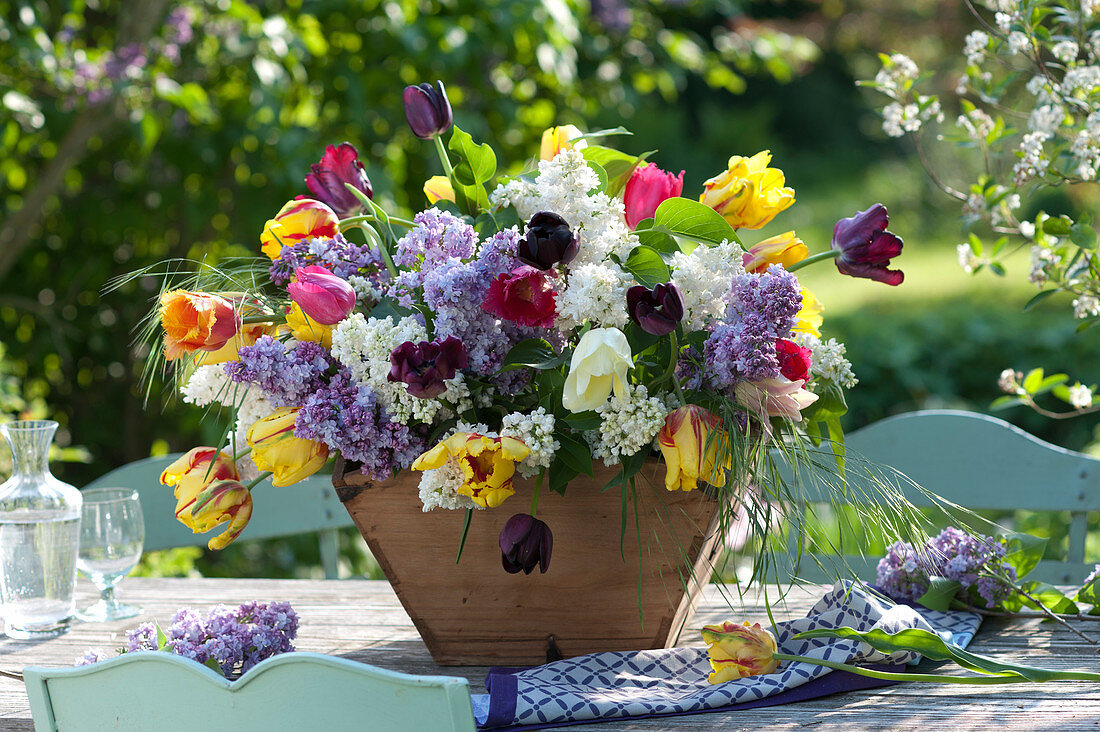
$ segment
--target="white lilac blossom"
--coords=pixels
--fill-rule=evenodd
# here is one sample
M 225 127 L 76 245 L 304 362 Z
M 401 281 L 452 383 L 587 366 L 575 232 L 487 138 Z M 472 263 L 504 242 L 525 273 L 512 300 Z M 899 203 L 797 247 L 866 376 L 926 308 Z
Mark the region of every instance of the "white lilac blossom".
M 714 322 L 721 319 L 725 311 L 725 298 L 735 277 L 744 274 L 743 251 L 736 243 L 724 241 L 715 247 L 698 246 L 688 254 L 676 251 L 670 262 L 673 272 L 672 281 L 680 291 L 684 304 L 684 319 L 685 329 L 696 330 L 705 330 Z
M 629 386 L 623 398 L 613 395 L 607 402 L 596 409 L 601 418 L 599 429 L 588 434 L 592 443 L 592 454 L 603 461 L 606 466 L 618 465 L 624 457 L 628 457 L 650 446 L 663 425 L 667 416 L 671 410 L 666 399 L 657 396 L 651 397 L 645 385 Z
M 567 286 L 557 294 L 557 318 L 556 327 L 563 332 L 568 332 L 586 322 L 591 322 L 594 326 L 620 328 L 626 324 L 629 318 L 626 308 L 626 291 L 634 281 L 625 272 L 612 262 L 572 265 Z
M 408 341 L 416 343 L 428 340 L 427 331 L 417 318 L 409 315 L 397 321 L 392 317 L 368 319 L 360 313 L 354 313 L 336 326 L 333 331 L 332 355 L 346 367 L 355 381 L 370 388 L 393 421 L 406 424 L 413 419 L 429 423 L 445 408 L 444 401 L 450 400 L 449 390 L 454 379 L 446 381 L 449 389 L 435 399 L 421 399 L 410 394 L 402 383 L 387 380 L 391 369 L 390 354 L 401 344 Z
M 208 406 L 215 403 L 222 404 L 233 403 L 235 395 L 239 396 L 248 387 L 238 386 L 231 383 L 222 366 L 218 365 L 203 365 L 196 369 L 187 381 L 180 388 L 182 400 L 186 403 L 201 407 Z
M 1080 49 L 1077 43 L 1071 40 L 1064 40 L 1055 43 L 1051 50 L 1052 55 L 1057 59 L 1064 64 L 1069 64 L 1075 61 L 1080 53 Z
M 437 508 L 452 510 L 476 508 L 484 508 L 479 506 L 468 496 L 458 493 L 458 488 L 462 486 L 465 480 L 464 475 L 457 461 L 452 458 L 439 468 L 424 471 L 421 476 L 419 487 L 419 497 L 423 505 L 423 511 L 427 512 Z
M 961 268 L 969 274 L 972 274 L 978 266 L 982 263 L 980 258 L 975 255 L 973 250 L 968 242 L 957 245 L 956 249 L 958 262 Z
M 811 350 L 811 374 L 833 382 L 847 388 L 853 388 L 858 382 L 850 362 L 845 356 L 847 346 L 833 338 L 824 341 L 810 334 L 800 333 L 795 335 L 794 339 L 797 344 Z
M 257 421 L 271 414 L 276 409 L 260 386 L 232 382 L 222 364 L 199 366 L 180 390 L 184 402 L 202 407 L 218 404 L 236 410 L 236 419 L 234 430 L 229 434 L 230 448 L 236 452 L 243 449 L 248 429 Z M 248 476 L 255 467 L 247 457 L 240 461 Z
M 985 58 L 986 50 L 989 44 L 989 35 L 980 30 L 975 30 L 966 36 L 964 43 L 964 51 L 968 63 L 976 65 L 981 63 Z
M 540 407 L 528 414 L 516 412 L 505 415 L 502 420 L 501 436 L 510 437 L 520 440 L 529 448 L 530 452 L 526 458 L 517 464 L 517 470 L 523 477 L 532 477 L 542 470 L 549 467 L 561 444 L 554 438 L 555 418 L 542 407 Z
M 638 239 L 626 225 L 622 200 L 600 193 L 592 193 L 599 186 L 599 178 L 588 165 L 579 149 L 562 150 L 553 160 L 539 162 L 539 173 L 533 184 L 515 179 L 495 189 L 491 195 L 491 201 L 494 206 L 511 204 L 525 221 L 540 211 L 554 212 L 568 222 L 580 242 L 580 248 L 572 264 L 574 268 L 579 265 L 602 262 L 612 253 L 624 260 L 638 243 Z
M 1075 318 L 1082 319 L 1091 317 L 1100 316 L 1100 300 L 1093 296 L 1083 294 L 1073 300 L 1072 304 Z
M 1068 401 L 1070 405 L 1076 409 L 1085 409 L 1091 407 L 1093 402 L 1093 392 L 1089 387 L 1080 383 L 1078 383 L 1068 389 Z

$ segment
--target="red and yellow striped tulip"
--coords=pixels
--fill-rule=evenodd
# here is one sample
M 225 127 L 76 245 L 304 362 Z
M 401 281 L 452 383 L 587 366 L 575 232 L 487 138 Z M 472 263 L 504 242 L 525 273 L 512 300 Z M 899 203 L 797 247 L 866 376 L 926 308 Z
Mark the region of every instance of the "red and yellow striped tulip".
M 713 671 L 708 678 L 709 683 L 717 684 L 753 676 L 774 673 L 778 666 L 778 661 L 771 656 L 777 651 L 777 643 L 772 633 L 758 623 L 750 626 L 747 621 L 740 625 L 727 621 L 719 625 L 709 625 L 702 628 L 702 639 L 707 645 L 708 655 Z
M 196 499 L 190 512 L 181 517 L 181 521 L 191 529 L 193 533 L 204 533 L 221 524 L 228 523 L 226 530 L 208 541 L 208 547 L 212 550 L 221 550 L 234 541 L 249 522 L 253 506 L 251 493 L 247 486 L 236 480 L 219 480 L 210 484 Z
M 728 436 L 717 416 L 699 406 L 688 404 L 670 412 L 658 434 L 659 447 L 666 462 L 665 486 L 669 490 L 694 490 L 698 481 L 721 487 L 726 484 L 726 472 L 731 466 L 730 446 Z
M 471 498 L 481 508 L 495 508 L 514 492 L 513 481 L 516 463 L 526 458 L 530 451 L 529 447 L 521 441 L 510 437 L 489 437 L 475 433 L 458 432 L 419 456 L 412 465 L 413 470 L 423 471 L 441 468 L 450 460 L 456 460 L 466 479 L 456 492 Z
M 262 251 L 273 260 L 277 258 L 284 246 L 290 246 L 314 238 L 333 238 L 339 231 L 339 219 L 335 212 L 324 203 L 311 199 L 296 199 L 286 203 L 273 219 L 267 221 L 260 237 Z

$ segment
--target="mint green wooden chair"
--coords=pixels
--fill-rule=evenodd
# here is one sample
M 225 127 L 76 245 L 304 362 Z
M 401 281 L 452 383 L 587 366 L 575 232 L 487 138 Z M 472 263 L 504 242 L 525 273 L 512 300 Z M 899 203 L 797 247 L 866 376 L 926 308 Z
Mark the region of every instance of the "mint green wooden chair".
M 231 682 L 216 672 L 189 659 L 167 653 L 145 652 L 122 655 L 90 666 L 70 668 L 25 668 L 24 676 L 36 732 L 60 732 L 64 730 L 131 732 L 154 730 L 165 732 L 268 730 L 370 730 L 374 732 L 476 732 L 468 683 L 465 678 L 408 675 L 316 653 L 286 653 L 263 661 L 239 679 Z
M 1069 513 L 1068 549 L 1066 561 L 1043 560 L 1027 577 L 1054 584 L 1080 584 L 1094 567 L 1084 563 L 1088 512 L 1100 510 L 1100 459 L 1049 444 L 1000 419 L 976 413 L 953 410 L 927 410 L 892 416 L 847 435 L 845 445 L 855 467 L 846 473 L 858 491 L 860 478 L 857 462 L 861 457 L 872 463 L 891 467 L 926 489 L 958 505 L 973 510 L 1026 510 Z M 799 556 L 795 575 L 810 581 L 831 581 L 841 563 L 827 554 Z M 863 579 L 874 580 L 878 557 L 845 556 L 843 561 Z M 907 499 L 917 507 L 931 507 L 935 502 L 905 481 L 897 481 Z M 809 498 L 822 487 L 810 481 Z M 798 556 L 792 536 L 791 555 Z
M 238 540 L 261 539 L 313 532 L 319 532 L 321 559 L 326 578 L 338 578 L 338 528 L 354 525 L 350 516 L 339 501 L 331 484 L 331 475 L 316 474 L 294 485 L 278 488 L 265 481 L 256 486 L 252 518 Z M 205 545 L 211 534 L 196 535 L 177 521 L 174 516 L 175 500 L 172 489 L 160 484 L 159 478 L 164 469 L 178 458 L 179 453 L 135 461 L 111 471 L 92 482 L 85 488 L 123 487 L 136 489 L 139 493 L 146 525 L 145 551 L 151 551 L 186 546 Z

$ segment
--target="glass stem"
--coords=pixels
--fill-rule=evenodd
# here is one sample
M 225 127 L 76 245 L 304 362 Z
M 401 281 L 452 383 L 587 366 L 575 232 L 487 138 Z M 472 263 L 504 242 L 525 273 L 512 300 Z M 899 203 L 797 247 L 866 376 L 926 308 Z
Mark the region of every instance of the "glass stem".
M 115 589 L 113 584 L 112 584 L 100 589 L 100 596 L 101 602 L 105 603 L 108 607 L 115 607 L 118 603 L 115 594 Z

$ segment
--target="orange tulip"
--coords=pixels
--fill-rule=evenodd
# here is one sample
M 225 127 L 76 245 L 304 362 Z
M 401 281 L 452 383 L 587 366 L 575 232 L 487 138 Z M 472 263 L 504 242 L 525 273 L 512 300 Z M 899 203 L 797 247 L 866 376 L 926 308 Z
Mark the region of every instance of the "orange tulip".
M 290 246 L 305 240 L 316 238 L 333 238 L 339 231 L 339 217 L 324 203 L 310 199 L 298 199 L 290 201 L 278 212 L 274 218 L 266 222 L 260 238 L 262 251 L 273 260 L 277 258 L 284 246 Z
M 221 524 L 229 523 L 224 532 L 208 540 L 208 547 L 212 550 L 221 550 L 234 541 L 249 522 L 253 507 L 251 493 L 247 486 L 236 480 L 219 480 L 210 484 L 196 499 L 191 509 L 181 520 L 194 533 L 204 533 Z
M 806 258 L 809 253 L 808 248 L 800 238 L 796 236 L 794 231 L 789 231 L 764 240 L 753 246 L 744 256 L 744 266 L 747 272 L 754 273 L 765 273 L 770 264 L 781 264 L 786 268 Z
M 709 683 L 714 684 L 775 672 L 779 662 L 771 656 L 777 651 L 777 644 L 773 635 L 758 623 L 751 626 L 747 621 L 740 625 L 727 621 L 719 625 L 704 626 L 701 630 L 703 640 L 708 646 L 708 656 L 714 672 L 708 676 Z
M 165 336 L 165 359 L 174 360 L 194 351 L 216 352 L 223 348 L 238 332 L 241 326 L 241 316 L 232 302 L 218 295 L 182 290 L 172 290 L 162 293 L 160 300 L 160 318 Z
M 717 416 L 699 406 L 689 404 L 678 408 L 668 415 L 658 435 L 659 446 L 666 463 L 665 485 L 668 490 L 694 490 L 700 480 L 715 486 L 724 486 L 726 481 L 726 472 L 731 466 L 729 439 Z
M 164 486 L 174 487 L 174 494 L 177 499 L 175 515 L 180 522 L 192 529 L 190 515 L 196 500 L 203 491 L 214 482 L 228 480 L 239 480 L 239 475 L 232 457 L 226 453 L 211 447 L 196 447 L 167 467 L 160 476 L 160 481 Z

